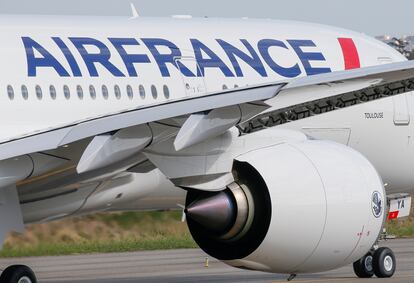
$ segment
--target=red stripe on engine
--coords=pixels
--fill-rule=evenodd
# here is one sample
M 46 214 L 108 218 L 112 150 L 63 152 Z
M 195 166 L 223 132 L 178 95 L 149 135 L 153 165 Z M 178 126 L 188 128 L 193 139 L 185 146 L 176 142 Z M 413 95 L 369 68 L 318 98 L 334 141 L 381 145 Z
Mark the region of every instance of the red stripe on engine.
M 339 43 L 340 43 L 343 54 L 345 66 L 345 70 L 355 69 L 360 68 L 360 60 L 359 56 L 358 51 L 354 42 L 353 39 L 349 38 L 338 38 Z

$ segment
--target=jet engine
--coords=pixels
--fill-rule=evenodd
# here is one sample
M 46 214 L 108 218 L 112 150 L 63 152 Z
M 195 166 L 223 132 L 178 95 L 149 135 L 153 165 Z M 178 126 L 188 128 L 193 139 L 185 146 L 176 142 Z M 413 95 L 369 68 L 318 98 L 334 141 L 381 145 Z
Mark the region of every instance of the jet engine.
M 303 142 L 285 143 L 251 151 L 237 157 L 234 162 L 233 173 L 236 181 L 220 192 L 188 191 L 186 205 L 187 222 L 191 233 L 197 243 L 206 253 L 235 267 L 269 272 L 294 274 L 325 271 L 346 265 L 359 259 L 370 250 L 378 238 L 385 219 L 385 193 L 382 181 L 372 164 L 362 155 L 348 147 L 328 141 L 307 140 Z

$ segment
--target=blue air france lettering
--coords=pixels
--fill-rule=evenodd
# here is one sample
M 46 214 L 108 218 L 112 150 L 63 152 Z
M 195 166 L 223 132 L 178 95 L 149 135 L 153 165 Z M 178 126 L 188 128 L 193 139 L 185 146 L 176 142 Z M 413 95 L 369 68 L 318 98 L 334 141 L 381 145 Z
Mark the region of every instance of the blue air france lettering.
M 217 39 L 215 43 L 224 51 L 231 66 L 227 65 L 224 60 L 207 45 L 198 39 L 189 39 L 195 59 L 198 64 L 197 72 L 195 72 L 176 59 L 181 57 L 182 53 L 179 47 L 168 39 L 154 38 L 143 38 L 139 40 L 134 38 L 108 38 L 109 43 L 115 48 L 118 54 L 112 54 L 108 45 L 98 39 L 87 37 L 71 37 L 63 39 L 59 37 L 50 38 L 62 52 L 67 62 L 62 63 L 40 43 L 31 37 L 21 37 L 26 52 L 28 77 L 37 77 L 40 68 L 53 68 L 60 77 L 81 77 L 87 74 L 92 77 L 99 77 L 98 64 L 115 77 L 138 77 L 140 73 L 140 65 L 155 63 L 158 67 L 162 77 L 171 77 L 170 68 L 174 68 L 187 77 L 204 77 L 207 69 L 217 69 L 226 77 L 245 77 L 239 62 L 243 61 L 263 78 L 272 75 L 265 70 L 270 68 L 272 72 L 286 78 L 293 78 L 302 74 L 303 69 L 307 75 L 313 75 L 331 72 L 331 67 L 313 67 L 312 63 L 326 62 L 325 57 L 312 40 L 304 39 L 290 39 L 283 41 L 275 39 L 263 39 L 254 44 L 245 39 L 239 39 L 244 48 L 240 49 L 233 44 L 222 39 Z M 282 66 L 270 52 L 270 48 L 278 48 L 291 51 L 297 55 L 298 61 L 290 66 Z M 145 46 L 148 52 L 143 54 L 127 52 L 126 46 L 130 49 L 135 46 Z M 118 66 L 111 62 L 112 56 L 119 56 L 125 66 Z M 81 64 L 75 59 L 74 52 L 78 52 L 86 68 L 85 72 L 81 70 Z M 90 48 L 95 48 L 95 52 L 89 52 Z M 65 68 L 64 65 L 69 65 L 70 69 Z M 69 41 L 72 47 L 73 51 L 68 45 Z M 150 53 L 154 59 L 149 58 Z

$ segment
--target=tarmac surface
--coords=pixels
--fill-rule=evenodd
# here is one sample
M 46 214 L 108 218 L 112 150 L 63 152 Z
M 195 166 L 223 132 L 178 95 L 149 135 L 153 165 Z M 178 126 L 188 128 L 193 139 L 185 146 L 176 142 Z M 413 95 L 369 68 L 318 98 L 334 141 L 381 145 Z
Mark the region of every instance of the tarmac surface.
M 50 283 L 54 282 L 59 283 L 79 282 L 84 283 L 98 283 L 173 282 L 201 282 L 286 282 L 287 275 L 271 274 L 239 270 L 228 266 L 214 259 L 209 258 L 209 265 L 205 268 L 205 260 L 206 256 L 202 251 L 195 249 L 193 250 L 180 250 L 158 251 L 111 254 L 80 255 L 70 256 L 22 258 L 16 259 L 0 259 L 0 268 L 4 268 L 11 264 L 25 264 L 31 267 L 36 273 L 39 282 Z M 359 279 L 355 277 L 351 265 L 333 271 L 307 275 L 299 275 L 293 282 L 414 282 L 414 239 L 402 239 L 383 242 L 381 246 L 388 246 L 395 252 L 397 259 L 397 271 L 394 277 L 390 279 Z

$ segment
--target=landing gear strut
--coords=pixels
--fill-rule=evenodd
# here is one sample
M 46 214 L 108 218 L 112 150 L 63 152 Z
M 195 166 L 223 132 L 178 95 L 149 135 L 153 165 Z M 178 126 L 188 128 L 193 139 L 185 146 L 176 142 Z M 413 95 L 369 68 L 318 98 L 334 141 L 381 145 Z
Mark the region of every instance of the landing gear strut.
M 374 274 L 379 278 L 388 278 L 393 276 L 395 272 L 396 268 L 396 261 L 395 256 L 392 250 L 386 247 L 382 247 L 375 250 L 371 251 L 359 260 L 354 262 L 353 266 L 355 274 L 360 278 L 371 278 Z
M 24 265 L 12 265 L 14 266 L 10 266 L 4 270 L 1 274 L 0 279 L 0 283 L 37 283 L 37 280 L 35 275 L 33 271 L 28 267 Z

